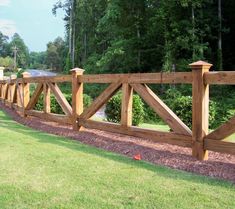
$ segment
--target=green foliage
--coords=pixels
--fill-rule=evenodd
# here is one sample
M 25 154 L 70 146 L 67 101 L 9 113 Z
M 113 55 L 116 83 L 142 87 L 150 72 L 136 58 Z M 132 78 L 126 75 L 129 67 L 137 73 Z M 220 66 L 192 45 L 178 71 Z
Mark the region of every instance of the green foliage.
M 65 42 L 61 37 L 57 37 L 53 42 L 49 42 L 47 45 L 46 57 L 46 61 L 47 67 L 54 71 L 63 71 L 67 63 L 66 64 L 66 59 L 67 51 Z
M 30 61 L 29 68 L 34 69 L 46 69 L 46 65 L 45 61 L 46 57 L 46 52 L 31 52 L 30 55 Z
M 64 114 L 63 110 L 62 109 L 56 100 L 57 99 L 53 96 L 55 95 L 51 95 L 51 112 L 53 113 L 60 114 Z M 92 101 L 91 97 L 85 94 L 83 94 L 83 100 L 84 108 L 88 107 L 92 102 Z M 38 102 L 37 103 L 35 107 L 35 110 L 42 111 L 43 111 L 43 95 L 41 95 Z M 72 95 L 70 94 L 65 94 L 64 93 L 65 97 L 70 104 L 71 106 L 72 102 Z
M 24 71 L 25 73 L 25 69 L 20 69 L 17 73 L 17 75 L 16 73 L 17 78 L 22 78 L 23 76 Z
M 4 58 L 2 57 L 0 57 L 0 65 L 1 67 L 5 67 L 5 69 L 9 70 L 13 70 L 14 66 L 14 62 L 13 58 L 12 58 L 8 56 Z
M 29 50 L 27 46 L 25 44 L 23 40 L 20 36 L 19 34 L 15 33 L 13 36 L 11 41 L 9 45 L 10 45 L 11 52 L 14 47 L 17 47 L 17 67 L 22 68 L 26 68 L 28 66 L 29 62 Z
M 121 119 L 121 105 L 122 95 L 123 94 L 119 93 L 118 94 L 112 97 L 107 104 L 105 112 L 107 117 L 107 120 L 111 122 L 118 123 L 120 123 Z M 133 108 L 132 113 L 133 115 L 132 124 L 137 126 L 138 125 L 142 123 L 144 118 L 144 106 L 143 102 L 139 96 L 137 95 L 133 95 Z
M 166 103 L 171 109 L 185 124 L 191 128 L 192 128 L 192 97 L 190 96 L 182 96 L 181 93 L 174 89 L 169 89 L 166 93 L 166 97 L 165 101 Z M 214 101 L 210 101 L 209 103 L 209 107 L 210 111 L 209 120 L 210 128 L 213 128 L 213 125 L 215 121 L 216 109 L 216 104 Z

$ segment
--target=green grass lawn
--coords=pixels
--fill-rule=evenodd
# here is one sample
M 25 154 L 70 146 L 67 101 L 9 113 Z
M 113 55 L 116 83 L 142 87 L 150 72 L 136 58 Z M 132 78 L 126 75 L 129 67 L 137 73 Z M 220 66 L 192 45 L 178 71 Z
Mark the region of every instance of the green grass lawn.
M 230 183 L 196 175 L 159 166 L 152 165 L 145 162 L 137 161 L 112 153 L 104 151 L 84 145 L 78 142 L 36 131 L 25 127 L 14 122 L 0 110 L 0 208 L 18 209 L 33 208 L 95 208 L 99 209 L 104 208 L 177 208 L 181 209 L 196 208 L 235 208 L 235 187 Z

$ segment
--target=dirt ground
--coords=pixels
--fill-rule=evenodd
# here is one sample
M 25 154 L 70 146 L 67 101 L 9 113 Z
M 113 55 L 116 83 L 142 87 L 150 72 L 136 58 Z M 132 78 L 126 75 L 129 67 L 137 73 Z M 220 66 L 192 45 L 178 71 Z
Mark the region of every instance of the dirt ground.
M 118 134 L 96 130 L 89 129 L 79 132 L 73 131 L 71 126 L 59 124 L 54 122 L 50 122 L 33 117 L 21 118 L 15 111 L 0 104 L 0 108 L 13 118 L 17 122 L 30 127 L 34 129 L 57 135 L 72 138 L 86 144 L 117 153 L 133 158 L 137 154 L 141 155 L 142 160 L 158 165 L 166 166 L 172 168 L 207 176 L 230 181 L 235 183 L 235 156 L 227 154 L 223 154 L 209 151 L 209 161 L 198 161 L 191 156 L 191 149 L 162 143 L 156 143 L 144 139 Z

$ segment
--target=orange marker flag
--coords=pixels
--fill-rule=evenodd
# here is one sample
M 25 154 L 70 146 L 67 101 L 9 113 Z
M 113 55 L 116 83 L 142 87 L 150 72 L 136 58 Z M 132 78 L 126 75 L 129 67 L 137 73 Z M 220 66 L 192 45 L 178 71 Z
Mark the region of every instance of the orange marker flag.
M 134 156 L 133 159 L 136 160 L 141 160 L 141 156 L 142 155 L 138 154 Z

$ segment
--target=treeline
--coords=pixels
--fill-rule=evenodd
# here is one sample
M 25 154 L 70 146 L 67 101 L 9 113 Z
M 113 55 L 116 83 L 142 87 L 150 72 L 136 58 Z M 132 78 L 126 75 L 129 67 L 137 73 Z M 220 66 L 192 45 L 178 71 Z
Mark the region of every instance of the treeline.
M 54 41 L 47 43 L 47 50 L 43 52 L 30 52 L 24 41 L 18 33 L 14 34 L 10 41 L 7 36 L 3 35 L 0 30 L 0 66 L 2 66 L 9 70 L 13 71 L 17 68 L 22 68 L 27 69 L 25 68 L 38 69 L 50 69 L 57 72 L 62 72 L 65 68 L 65 61 L 64 57 L 67 57 L 68 50 L 65 42 L 62 38 L 58 37 Z
M 235 66 L 235 57 L 233 36 L 235 36 L 235 0 L 173 0 L 106 0 L 59 0 L 52 10 L 55 14 L 57 9 L 62 8 L 67 12 L 65 18 L 67 33 L 67 45 L 69 49 L 69 54 L 67 57 L 67 68 L 77 66 L 85 68 L 89 73 L 106 72 L 140 72 L 186 70 L 188 69 L 188 64 L 199 59 L 206 60 L 214 64 L 214 70 L 231 69 Z

